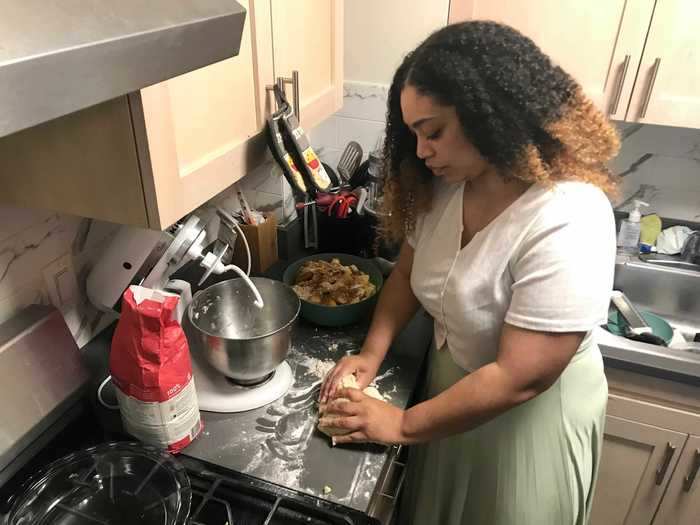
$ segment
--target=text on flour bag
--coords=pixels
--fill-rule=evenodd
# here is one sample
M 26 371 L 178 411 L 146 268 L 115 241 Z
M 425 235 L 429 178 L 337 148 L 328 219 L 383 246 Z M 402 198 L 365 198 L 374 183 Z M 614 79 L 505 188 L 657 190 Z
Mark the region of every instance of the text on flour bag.
M 110 369 L 118 400 L 122 421 L 126 431 L 143 442 L 177 453 L 194 440 L 201 433 L 202 425 L 192 371 L 188 342 L 176 315 L 179 296 L 169 293 L 138 286 L 131 286 L 125 292 L 122 299 L 121 313 L 112 342 L 110 357 Z

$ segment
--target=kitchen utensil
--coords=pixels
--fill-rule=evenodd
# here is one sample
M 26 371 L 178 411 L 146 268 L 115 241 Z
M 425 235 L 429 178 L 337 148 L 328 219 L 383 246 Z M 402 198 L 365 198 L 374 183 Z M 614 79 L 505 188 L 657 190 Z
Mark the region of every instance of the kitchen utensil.
M 308 249 L 311 248 L 318 248 L 318 226 L 317 207 L 315 202 L 312 202 L 304 206 L 303 212 L 304 234 L 304 247 Z
M 248 202 L 240 188 L 236 187 L 236 192 L 237 196 L 242 212 L 244 218 L 244 222 L 249 225 L 257 225 L 258 221 L 257 217 L 248 203 Z
M 360 215 L 364 215 L 364 206 L 366 202 L 368 197 L 368 193 L 367 189 L 363 187 L 354 188 L 353 192 L 357 198 L 356 212 Z
M 357 322 L 368 315 L 376 303 L 381 288 L 383 284 L 383 277 L 377 266 L 369 259 L 341 253 L 327 253 L 309 256 L 296 261 L 288 266 L 283 275 L 283 281 L 288 285 L 292 286 L 295 282 L 299 269 L 305 262 L 313 260 L 322 260 L 329 261 L 336 258 L 345 266 L 354 265 L 361 271 L 369 275 L 370 282 L 376 287 L 375 294 L 364 300 L 354 304 L 334 306 L 326 306 L 301 300 L 301 315 L 307 320 L 318 325 L 335 327 L 348 325 Z
M 281 128 L 282 124 L 281 121 L 285 108 L 282 108 L 269 117 L 266 128 L 268 143 L 271 152 L 281 169 L 284 176 L 296 195 L 297 200 L 306 201 L 309 188 L 303 174 L 299 170 L 285 144 Z
M 384 172 L 382 168 L 382 163 L 381 152 L 377 151 L 372 151 L 369 157 L 369 163 L 367 168 L 368 178 L 367 186 L 368 190 L 368 197 L 364 207 L 366 212 L 375 217 L 381 216 L 382 212 L 384 184 Z
M 332 181 L 311 145 L 309 140 L 305 133 L 279 85 L 275 85 L 273 89 L 277 105 L 281 109 L 282 114 L 280 130 L 287 150 L 291 155 L 300 172 L 304 174 L 307 190 L 328 191 L 332 185 Z
M 673 337 L 673 329 L 664 319 L 650 312 L 644 311 L 640 311 L 640 316 L 644 319 L 645 323 L 651 327 L 652 333 L 636 334 L 630 330 L 624 318 L 618 310 L 614 309 L 609 312 L 608 321 L 606 326 L 607 330 L 613 334 L 631 339 L 658 345 L 663 346 L 667 346 Z
M 341 178 L 341 182 L 346 185 L 348 184 L 352 176 L 361 163 L 362 162 L 363 152 L 362 148 L 359 143 L 351 140 L 346 146 L 342 153 L 337 166 L 337 172 Z
M 44 525 L 60 523 L 84 523 L 160 525 L 184 525 L 189 514 L 192 494 L 189 479 L 185 470 L 171 455 L 152 447 L 134 443 L 114 442 L 96 446 L 69 455 L 54 462 L 30 480 L 27 490 L 15 502 L 9 514 L 8 525 Z
M 334 215 L 338 218 L 345 219 L 358 202 L 357 196 L 351 194 L 339 196 L 329 205 L 327 212 L 329 216 Z
M 662 346 L 668 346 L 670 339 L 666 340 L 658 334 L 655 334 L 651 326 L 646 322 L 644 317 L 640 314 L 625 295 L 624 293 L 618 290 L 614 290 L 611 295 L 612 304 L 623 318 L 625 322 L 623 326 L 624 331 L 623 334 L 626 338 L 639 341 Z M 669 325 L 670 337 L 672 337 L 673 332 Z
M 242 279 L 233 279 L 218 283 L 196 293 L 188 309 L 188 317 L 195 333 L 196 343 L 208 362 L 219 372 L 241 384 L 256 384 L 266 379 L 287 356 L 290 346 L 291 330 L 299 314 L 300 301 L 292 289 L 281 282 L 263 278 L 251 278 L 262 296 L 265 306 L 260 310 L 253 305 L 254 297 L 249 288 Z
M 625 320 L 627 324 L 627 326 L 633 333 L 638 335 L 646 333 L 652 333 L 652 329 L 644 320 L 640 314 L 625 295 L 624 293 L 618 290 L 614 290 L 611 295 L 611 300 L 616 309 L 618 310 Z

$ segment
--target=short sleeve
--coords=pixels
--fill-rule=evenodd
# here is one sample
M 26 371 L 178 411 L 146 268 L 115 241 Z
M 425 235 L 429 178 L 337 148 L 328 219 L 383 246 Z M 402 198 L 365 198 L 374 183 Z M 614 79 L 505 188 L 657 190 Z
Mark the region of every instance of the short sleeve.
M 588 331 L 606 321 L 613 281 L 616 245 L 614 217 L 608 199 L 596 188 L 589 188 L 580 195 L 561 198 L 544 209 L 514 254 L 509 266 L 513 280 L 511 301 L 504 322 L 523 328 L 542 331 L 555 332 Z

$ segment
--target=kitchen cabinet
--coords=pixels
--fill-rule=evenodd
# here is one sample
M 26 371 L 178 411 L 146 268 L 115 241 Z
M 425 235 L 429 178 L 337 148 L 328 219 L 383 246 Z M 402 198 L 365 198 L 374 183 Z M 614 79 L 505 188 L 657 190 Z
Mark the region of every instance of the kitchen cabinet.
M 689 481 L 700 458 L 695 452 L 700 446 L 700 387 L 635 373 L 615 368 L 605 367 L 610 392 L 599 475 L 594 495 L 591 519 L 591 525 L 616 525 L 671 524 L 685 525 L 692 518 L 697 522 L 699 499 L 697 486 Z
M 658 506 L 670 477 L 673 472 L 686 439 L 685 434 L 651 426 L 613 416 L 607 416 L 599 478 L 595 492 L 591 521 L 592 525 L 650 524 L 655 511 Z
M 294 71 L 298 72 L 299 84 L 301 124 L 307 129 L 311 129 L 342 106 L 343 96 L 343 2 L 336 0 L 307 0 L 290 2 L 286 0 L 271 0 L 272 35 L 275 78 L 281 77 L 291 79 Z
M 594 103 L 613 120 L 691 127 L 700 127 L 700 73 L 694 65 L 700 58 L 700 37 L 695 30 L 700 9 L 700 4 L 694 0 L 596 0 L 588 2 L 569 0 L 453 0 L 450 4 L 449 22 L 471 19 L 491 19 L 511 25 L 533 39 L 540 47 L 577 80 Z
M 149 225 L 160 229 L 168 226 L 232 184 L 261 161 L 262 147 L 256 152 L 251 141 L 263 128 L 267 102 L 265 85 L 273 83 L 272 60 L 269 47 L 261 44 L 269 39 L 269 2 L 250 0 L 241 2 L 248 13 L 239 55 L 149 87 L 130 95 L 129 99 L 144 188 L 144 197 Z
M 342 20 L 343 0 L 299 0 L 293 3 L 273 0 L 241 0 L 248 12 L 239 55 L 133 93 L 0 139 L 0 205 L 36 207 L 125 224 L 162 230 L 207 201 L 264 162 L 268 153 L 263 129 L 274 104 L 269 88 L 279 77 L 287 77 L 298 71 L 302 124 L 309 129 L 342 106 Z
M 700 125 L 700 42 L 700 34 L 697 29 L 700 18 L 700 3 L 695 0 L 657 0 L 647 38 L 626 120 L 655 124 L 700 128 Z
M 690 436 L 683 450 L 677 465 L 676 470 L 669 484 L 661 506 L 654 521 L 654 525 L 697 525 L 700 514 L 700 480 L 697 479 L 700 466 L 700 436 Z

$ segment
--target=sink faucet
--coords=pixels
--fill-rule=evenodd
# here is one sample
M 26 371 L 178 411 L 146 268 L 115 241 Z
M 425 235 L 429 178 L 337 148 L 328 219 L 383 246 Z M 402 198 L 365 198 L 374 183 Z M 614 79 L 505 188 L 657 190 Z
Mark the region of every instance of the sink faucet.
M 700 231 L 692 232 L 685 241 L 681 250 L 681 256 L 682 260 L 696 264 L 700 264 Z

